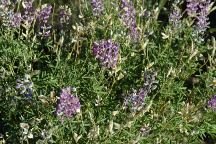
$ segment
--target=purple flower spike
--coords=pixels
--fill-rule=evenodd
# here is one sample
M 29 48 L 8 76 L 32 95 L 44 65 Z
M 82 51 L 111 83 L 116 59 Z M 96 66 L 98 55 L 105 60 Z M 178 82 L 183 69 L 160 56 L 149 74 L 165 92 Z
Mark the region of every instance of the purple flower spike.
M 216 111 L 216 94 L 214 95 L 213 96 L 208 102 L 208 107 L 209 107 Z
M 80 112 L 81 106 L 80 102 L 78 97 L 77 97 L 72 94 L 71 93 L 71 87 L 66 87 L 68 88 L 63 88 L 61 92 L 60 98 L 57 105 L 56 112 L 57 116 L 59 116 L 63 118 L 62 116 L 64 115 L 65 117 L 70 118 L 74 116 L 75 114 Z
M 209 22 L 208 14 L 209 14 L 208 10 L 211 3 L 211 1 L 209 0 L 201 2 L 200 2 L 199 6 L 200 10 L 198 14 L 197 21 L 198 19 L 197 23 L 197 27 L 199 32 L 201 32 L 201 33 L 206 31 L 206 30 L 209 26 L 210 23 Z
M 15 28 L 20 27 L 22 18 L 21 15 L 21 13 L 15 13 L 12 18 L 11 22 L 11 26 Z
M 130 37 L 135 41 L 137 41 L 139 37 L 139 34 L 137 29 L 136 20 L 136 11 L 134 7 L 133 6 L 132 2 L 130 2 L 127 0 L 121 0 L 120 10 L 121 9 L 123 10 L 121 16 L 120 16 L 123 22 L 123 25 L 127 27 L 130 31 Z
M 33 21 L 35 18 L 36 12 L 34 7 L 33 6 L 33 0 L 31 1 L 24 1 L 22 4 L 24 9 L 24 13 L 22 17 L 22 18 L 27 25 L 30 26 Z
M 123 9 L 123 15 L 122 13 L 121 18 L 122 20 L 124 25 L 129 28 L 132 27 L 136 26 L 136 13 L 135 9 L 132 4 L 132 2 L 128 2 L 128 0 L 122 0 L 121 3 L 121 4 L 120 8 Z
M 170 15 L 169 18 L 169 22 L 171 22 L 175 28 L 178 28 L 181 23 L 180 18 L 181 20 L 182 15 L 181 17 L 181 12 L 179 8 L 176 7 Z
M 200 34 L 201 33 L 205 32 L 207 28 L 208 28 L 210 23 L 208 22 L 209 20 L 208 16 L 209 12 L 209 8 L 211 4 L 211 0 L 200 1 L 198 0 L 187 0 L 187 12 L 190 17 L 196 17 L 197 21 L 197 30 Z
M 196 13 L 198 9 L 199 3 L 199 1 L 197 0 L 187 0 L 187 7 L 186 12 L 187 10 L 188 15 L 194 17 L 192 16 L 196 16 Z
M 42 8 L 38 13 L 38 18 L 37 16 L 40 26 L 40 30 L 41 30 L 40 34 L 44 37 L 48 37 L 50 35 L 51 31 L 51 26 L 48 22 L 49 19 L 51 15 L 52 10 L 52 6 L 50 5 L 45 5 L 47 4 L 43 5 L 42 4 Z
M 42 23 L 47 23 L 50 16 L 51 15 L 52 7 L 51 5 L 43 5 L 43 8 L 39 11 L 38 16 L 39 22 Z
M 69 7 L 67 6 L 60 6 L 59 11 L 58 19 L 59 21 L 59 25 L 62 29 L 64 26 L 64 25 L 68 25 L 70 23 L 71 17 L 71 11 Z
M 33 82 L 31 80 L 30 75 L 27 75 L 26 73 L 25 78 L 17 79 L 16 84 L 17 82 L 16 88 L 19 92 L 19 94 L 23 95 L 27 98 L 31 98 L 33 94 Z
M 148 95 L 150 93 L 157 88 L 157 85 L 155 85 L 159 82 L 156 79 L 157 73 L 155 72 L 151 72 L 153 73 L 148 73 L 144 75 L 145 82 L 142 88 L 141 87 L 138 91 L 134 90 L 133 89 L 133 93 L 130 94 L 124 98 L 124 102 L 123 104 L 124 108 L 129 108 L 130 111 L 135 112 L 140 110 L 145 104 L 145 99 Z
M 93 14 L 94 16 L 98 16 L 98 15 L 102 14 L 102 13 L 104 10 L 104 8 L 102 0 L 91 0 L 92 10 L 93 8 Z
M 124 104 L 122 104 L 126 107 L 129 107 L 132 112 L 134 112 L 140 109 L 141 109 L 144 104 L 144 101 L 148 93 L 141 88 L 139 91 L 133 90 L 133 93 L 129 94 L 130 95 L 126 97 L 124 101 Z
M 115 43 L 111 41 L 113 40 L 103 40 L 98 43 L 95 42 L 93 46 L 93 53 L 96 58 L 97 59 L 98 59 L 103 67 L 112 68 L 116 67 L 118 59 L 119 45 Z

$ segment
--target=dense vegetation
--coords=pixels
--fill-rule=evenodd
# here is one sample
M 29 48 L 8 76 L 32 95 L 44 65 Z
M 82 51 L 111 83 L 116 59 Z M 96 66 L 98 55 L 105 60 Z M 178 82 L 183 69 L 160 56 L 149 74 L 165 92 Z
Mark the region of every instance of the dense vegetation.
M 209 0 L 204 1 L 196 0 L 181 0 L 171 1 L 163 0 L 159 2 L 140 0 L 73 0 L 73 2 L 61 1 L 1 0 L 0 5 L 0 125 L 0 143 L 113 143 L 163 143 L 192 143 L 197 144 L 205 142 L 216 142 L 216 41 L 214 35 L 214 30 L 210 28 L 209 16 L 216 8 L 213 2 Z

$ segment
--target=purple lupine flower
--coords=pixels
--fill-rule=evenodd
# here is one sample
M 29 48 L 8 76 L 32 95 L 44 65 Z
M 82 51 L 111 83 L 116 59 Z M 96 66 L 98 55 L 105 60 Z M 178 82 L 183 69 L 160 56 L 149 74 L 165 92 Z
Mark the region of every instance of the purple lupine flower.
M 205 0 L 207 1 L 200 2 L 199 6 L 199 10 L 197 20 L 198 20 L 197 23 L 197 27 L 199 32 L 205 32 L 207 28 L 208 28 L 210 23 L 209 24 L 209 20 L 208 16 L 209 12 L 208 9 L 209 11 L 209 7 L 211 3 L 211 1 L 209 0 Z
M 214 110 L 216 111 L 216 94 L 214 95 L 213 96 L 208 102 L 208 107 L 209 107 Z
M 11 20 L 14 14 L 13 6 L 11 4 L 9 0 L 1 0 L 0 3 L 0 15 L 1 21 L 3 25 L 3 26 L 7 27 L 10 26 Z
M 31 80 L 30 75 L 27 75 L 26 73 L 25 78 L 19 79 L 18 78 L 16 82 L 17 82 L 16 88 L 19 92 L 19 94 L 23 95 L 28 98 L 31 98 L 33 94 L 33 82 Z
M 98 59 L 103 67 L 112 68 L 116 67 L 118 59 L 119 46 L 110 39 L 108 40 L 103 40 L 98 43 L 95 42 L 93 46 L 93 53 L 96 58 L 97 59 Z
M 23 18 L 25 25 L 26 23 L 26 26 L 30 27 L 35 18 L 36 14 L 35 8 L 33 6 L 33 0 L 29 0 L 31 1 L 24 1 L 22 5 L 23 5 L 24 10 L 24 14 L 22 16 L 22 20 Z
M 199 1 L 197 0 L 187 0 L 187 6 L 186 10 L 188 15 L 192 17 L 196 16 L 199 4 Z
M 145 104 L 144 101 L 147 95 L 146 91 L 143 91 L 145 90 L 141 88 L 141 89 L 137 91 L 135 90 L 133 90 L 133 93 L 129 94 L 124 100 L 123 106 L 128 108 L 133 112 L 134 112 L 141 109 L 144 105 Z
M 68 118 L 73 117 L 75 114 L 80 112 L 81 106 L 80 102 L 78 97 L 72 94 L 71 93 L 71 87 L 66 87 L 68 88 L 63 88 L 60 95 L 60 99 L 59 99 L 56 109 L 56 113 L 58 117 L 59 115 L 62 119 L 63 118 L 62 116 L 64 116 Z
M 146 73 L 144 77 L 145 81 L 143 87 L 138 90 L 139 91 L 133 90 L 133 93 L 132 93 L 125 97 L 124 102 L 123 104 L 124 108 L 128 108 L 131 110 L 129 111 L 135 112 L 140 110 L 145 104 L 145 99 L 150 92 L 151 94 L 151 91 L 156 89 L 157 87 L 157 85 L 155 85 L 159 82 L 157 81 L 156 80 L 157 73 L 153 72 L 155 73 Z
M 169 18 L 169 22 L 171 22 L 175 28 L 178 28 L 181 22 L 180 21 L 181 17 L 182 17 L 180 9 L 177 7 L 176 6 L 170 15 Z
M 21 13 L 15 13 L 12 18 L 11 21 L 11 26 L 15 28 L 20 27 L 22 18 L 21 15 Z
M 211 3 L 211 0 L 200 1 L 198 0 L 187 0 L 187 12 L 190 17 L 196 17 L 197 19 L 196 27 L 198 32 L 200 33 L 205 32 L 207 28 L 208 28 L 210 23 L 208 22 L 209 20 L 208 16 L 209 12 L 209 7 Z
M 61 28 L 65 25 L 68 25 L 70 21 L 71 17 L 71 11 L 69 7 L 67 6 L 60 6 L 59 10 L 58 21 L 59 19 L 59 24 Z
M 51 15 L 52 10 L 52 6 L 50 5 L 45 5 L 47 4 L 43 5 L 42 4 L 42 9 L 38 12 L 38 16 L 37 16 L 39 23 L 41 32 L 40 33 L 42 36 L 47 37 L 50 35 L 51 25 L 49 25 L 48 21 Z
M 12 19 L 14 14 L 12 10 L 7 10 L 9 11 L 4 11 L 2 15 L 1 13 L 2 17 L 0 18 L 2 18 L 2 22 L 3 26 L 7 27 L 10 26 L 11 22 Z
M 0 2 L 0 6 L 1 8 L 5 8 L 7 10 L 10 4 L 10 0 L 1 0 Z
M 49 37 L 51 33 L 51 26 L 41 25 L 40 27 L 40 31 L 42 32 L 38 33 L 44 37 Z
M 37 17 L 40 23 L 47 23 L 51 15 L 52 10 L 52 6 L 50 5 L 43 5 L 41 10 L 39 11 L 38 16 L 39 17 Z
M 98 15 L 102 14 L 102 13 L 104 10 L 104 8 L 102 0 L 91 0 L 92 10 L 93 8 L 93 14 L 94 16 L 98 16 Z
M 136 26 L 134 26 L 130 28 L 130 37 L 135 41 L 137 41 L 139 38 L 139 34 L 138 30 Z
M 122 19 L 124 25 L 129 28 L 135 26 L 136 26 L 136 13 L 135 9 L 132 4 L 132 2 L 128 2 L 128 0 L 121 0 L 121 4 L 120 8 L 124 11 L 123 12 L 121 16 L 121 20 Z
M 121 0 L 121 4 L 120 7 L 123 11 L 122 10 L 121 16 L 120 16 L 123 22 L 123 25 L 127 27 L 130 31 L 130 37 L 134 40 L 136 41 L 139 37 L 139 34 L 137 29 L 136 20 L 136 11 L 131 1 L 125 0 Z

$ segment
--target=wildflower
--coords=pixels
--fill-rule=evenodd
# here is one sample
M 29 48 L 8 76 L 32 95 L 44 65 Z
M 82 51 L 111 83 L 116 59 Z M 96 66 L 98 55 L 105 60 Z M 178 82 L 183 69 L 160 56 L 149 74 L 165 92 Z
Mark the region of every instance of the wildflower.
M 24 10 L 24 14 L 22 15 L 22 19 L 23 19 L 26 26 L 29 27 L 31 26 L 31 24 L 35 18 L 36 12 L 34 7 L 33 6 L 33 0 L 29 0 L 31 1 L 25 1 L 22 3 Z
M 209 0 L 201 2 L 200 2 L 199 6 L 200 10 L 198 14 L 197 21 L 198 19 L 197 23 L 198 31 L 201 32 L 205 32 L 207 28 L 208 28 L 210 23 L 209 22 L 208 13 L 210 12 L 208 11 L 211 1 Z
M 213 96 L 208 102 L 208 107 L 209 107 L 214 110 L 216 111 L 216 94 L 214 95 Z
M 103 40 L 98 43 L 95 42 L 93 46 L 93 53 L 97 60 L 98 59 L 100 61 L 101 65 L 108 68 L 112 68 L 116 67 L 118 58 L 119 47 L 118 44 L 114 43 L 113 41 L 109 39 L 110 40 Z
M 1 21 L 3 26 L 7 27 L 10 26 L 11 20 L 13 16 L 14 12 L 12 11 L 14 11 L 12 6 L 9 0 L 1 0 L 0 3 L 0 15 Z
M 132 2 L 128 2 L 128 0 L 121 0 L 121 4 L 120 8 L 124 11 L 123 12 L 121 16 L 121 20 L 122 19 L 124 25 L 129 28 L 136 25 L 136 13 L 135 9 L 132 4 Z
M 61 92 L 60 98 L 57 105 L 56 112 L 57 116 L 61 116 L 63 115 L 69 118 L 73 116 L 77 113 L 80 112 L 81 105 L 80 104 L 79 98 L 75 96 L 72 94 L 71 93 L 71 87 L 66 87 L 68 88 L 63 88 Z
M 51 26 L 42 25 L 40 28 L 40 32 L 41 31 L 39 34 L 45 37 L 46 37 L 50 36 L 51 32 Z
M 181 12 L 179 8 L 177 7 L 176 6 L 170 15 L 169 18 L 169 22 L 171 22 L 175 28 L 179 27 L 180 22 L 181 24 L 180 20 L 182 16 L 181 17 Z
M 192 17 L 196 16 L 197 13 L 196 13 L 198 9 L 199 3 L 199 1 L 197 0 L 187 0 L 187 9 L 186 10 L 188 15 Z
M 12 18 L 11 22 L 11 26 L 15 28 L 20 27 L 22 18 L 21 15 L 21 13 L 15 13 Z
M 46 5 L 42 5 L 42 9 L 39 11 L 37 19 L 38 17 L 39 21 L 39 22 L 44 24 L 47 23 L 51 14 L 52 6 L 50 5 L 48 5 L 44 4 Z
M 94 16 L 98 16 L 98 15 L 102 14 L 102 13 L 104 9 L 103 3 L 102 0 L 91 0 L 92 10 L 93 8 L 93 14 Z
M 128 0 L 121 0 L 121 5 L 120 7 L 123 11 L 120 17 L 121 17 L 122 21 L 123 21 L 123 25 L 127 27 L 129 29 L 130 33 L 130 37 L 134 40 L 136 41 L 139 37 L 138 34 L 139 36 L 138 30 L 137 32 L 136 17 L 136 11 L 134 7 L 133 6 L 132 2 L 128 2 Z
M 1 0 L 0 3 L 0 9 L 1 11 L 0 12 L 2 17 L 2 13 L 6 11 L 8 11 L 9 5 L 10 5 L 10 1 L 8 0 Z
M 60 27 L 63 27 L 63 24 L 69 24 L 71 16 L 71 11 L 69 7 L 67 6 L 60 6 L 59 11 L 59 15 L 58 16 Z
M 51 5 L 45 5 L 47 4 L 43 5 L 42 4 L 42 9 L 38 12 L 38 16 L 37 17 L 39 21 L 40 25 L 40 30 L 41 30 L 40 34 L 45 37 L 48 37 L 50 34 L 51 25 L 48 24 L 48 21 L 51 15 L 52 7 Z
M 33 86 L 33 83 L 30 78 L 30 75 L 27 75 L 26 73 L 25 78 L 21 79 L 17 79 L 17 82 L 16 89 L 20 91 L 20 95 L 21 94 L 28 98 L 31 98 L 33 94 L 32 95 L 33 91 L 33 88 L 32 90 Z
M 208 28 L 210 23 L 208 22 L 209 20 L 208 16 L 209 12 L 209 9 L 211 4 L 211 0 L 202 1 L 194 0 L 187 0 L 187 12 L 190 17 L 196 17 L 197 21 L 196 26 L 197 24 L 197 31 L 200 33 L 205 32 L 207 28 Z
M 146 136 L 150 133 L 151 129 L 152 128 L 148 125 L 150 124 L 144 124 L 140 129 L 140 135 L 142 136 Z
M 133 93 L 129 94 L 129 96 L 127 96 L 124 100 L 124 107 L 130 107 L 130 110 L 134 112 L 141 109 L 143 107 L 145 98 L 147 95 L 146 91 L 143 91 L 145 90 L 141 88 L 139 91 L 133 90 Z
M 151 94 L 151 91 L 156 89 L 157 88 L 156 84 L 158 83 L 156 80 L 157 73 L 147 73 L 146 75 L 145 73 L 144 80 L 145 78 L 145 83 L 144 83 L 142 88 L 141 88 L 137 91 L 138 90 L 133 90 L 133 93 L 129 94 L 129 96 L 127 96 L 124 100 L 123 106 L 130 109 L 133 112 L 139 111 L 144 105 L 145 103 L 144 104 L 145 99 L 150 92 Z
M 134 39 L 132 40 L 137 41 L 139 38 L 139 34 L 138 30 L 136 26 L 134 26 L 130 28 L 130 35 L 131 39 Z

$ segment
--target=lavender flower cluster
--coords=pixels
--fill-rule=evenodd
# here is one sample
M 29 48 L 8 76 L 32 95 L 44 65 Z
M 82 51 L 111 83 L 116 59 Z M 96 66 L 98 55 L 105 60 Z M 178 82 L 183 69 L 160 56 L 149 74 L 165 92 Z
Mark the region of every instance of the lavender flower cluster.
M 169 18 L 169 22 L 172 23 L 175 28 L 179 28 L 179 27 L 181 23 L 180 19 L 181 19 L 182 16 L 181 13 L 180 9 L 178 7 L 174 7 L 174 9 L 170 15 Z
M 39 12 L 37 17 L 39 21 L 40 25 L 41 32 L 42 36 L 47 37 L 51 34 L 50 33 L 51 26 L 48 22 L 49 19 L 51 15 L 52 10 L 52 6 L 50 5 L 43 5 L 41 10 Z
M 64 25 L 68 25 L 70 21 L 71 15 L 72 15 L 71 12 L 70 8 L 67 6 L 60 6 L 59 11 L 58 19 L 60 28 L 62 29 Z
M 107 40 L 103 40 L 98 43 L 96 41 L 93 45 L 93 53 L 96 58 L 97 59 L 98 59 L 103 67 L 112 68 L 116 67 L 118 59 L 119 48 L 118 44 L 114 43 L 111 39 Z
M 123 11 L 123 12 L 120 17 L 121 17 L 122 20 L 124 25 L 130 30 L 130 37 L 134 40 L 136 41 L 139 37 L 139 34 L 137 29 L 136 18 L 136 11 L 131 1 L 130 2 L 127 0 L 121 0 L 121 4 L 120 7 Z
M 11 21 L 14 13 L 13 10 L 14 9 L 11 5 L 10 1 L 8 0 L 1 0 L 0 3 L 0 15 L 1 21 L 4 27 L 5 26 L 11 25 Z M 9 8 L 10 7 L 12 8 Z
M 14 14 L 11 21 L 11 27 L 15 28 L 20 27 L 22 18 L 21 15 L 21 13 L 17 12 L 18 13 L 14 13 Z
M 61 92 L 60 98 L 57 105 L 56 112 L 57 116 L 61 116 L 59 117 L 63 118 L 63 116 L 70 118 L 71 117 L 75 115 L 75 114 L 80 112 L 81 106 L 80 102 L 78 97 L 77 97 L 72 94 L 71 93 L 71 87 L 65 87 L 67 88 L 63 88 Z
M 93 15 L 95 16 L 99 16 L 101 13 L 102 15 L 102 13 L 104 10 L 104 8 L 102 0 L 91 0 L 91 3 L 93 11 Z
M 30 75 L 28 75 L 26 74 L 24 78 L 20 79 L 17 79 L 16 83 L 17 82 L 16 88 L 19 92 L 21 94 L 28 98 L 31 98 L 33 94 L 33 82 L 31 80 Z
M 25 25 L 26 25 L 27 29 L 28 28 L 30 27 L 32 23 L 35 18 L 36 14 L 35 8 L 33 6 L 33 0 L 29 1 L 24 1 L 22 4 L 24 9 L 24 13 L 22 17 L 23 20 Z
M 186 10 L 189 16 L 194 17 L 198 18 L 197 19 L 197 26 L 198 32 L 203 33 L 201 32 L 205 32 L 207 28 L 208 28 L 210 23 L 209 22 L 208 13 L 209 15 L 209 9 L 211 2 L 211 0 L 200 1 L 198 0 L 187 0 L 187 8 Z
M 216 94 L 214 95 L 213 96 L 208 102 L 208 106 L 212 109 L 216 111 Z
M 4 26 L 11 28 L 11 27 L 15 28 L 19 28 L 22 24 L 23 27 L 27 29 L 34 28 L 39 28 L 39 33 L 42 37 L 46 37 L 50 36 L 52 26 L 50 22 L 53 9 L 51 5 L 47 4 L 42 5 L 40 8 L 34 6 L 34 0 L 25 0 L 21 2 L 23 9 L 22 11 L 18 11 L 15 7 L 15 3 L 12 4 L 9 0 L 3 0 L 1 1 L 0 2 L 0 14 L 1 22 L 2 22 Z M 67 6 L 59 6 L 57 10 L 55 10 L 59 12 L 57 17 L 53 17 L 58 19 L 57 22 L 57 27 L 61 28 L 62 30 L 65 25 L 68 25 L 71 18 L 71 12 L 69 7 Z
M 144 105 L 145 104 L 144 101 L 148 94 L 150 93 L 157 88 L 157 85 L 155 85 L 159 82 L 156 79 L 157 74 L 156 72 L 152 72 L 154 73 L 145 74 L 144 79 L 145 79 L 145 83 L 144 83 L 142 88 L 137 91 L 135 90 L 132 91 L 134 92 L 125 97 L 124 102 L 123 104 L 124 108 L 128 108 L 131 110 L 129 111 L 135 112 L 140 110 Z

